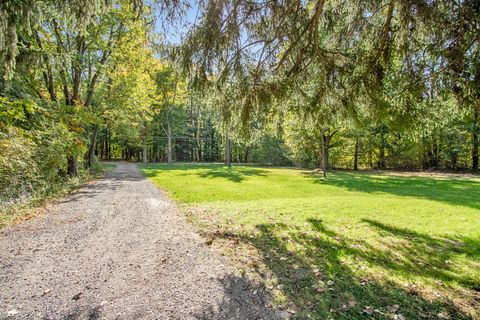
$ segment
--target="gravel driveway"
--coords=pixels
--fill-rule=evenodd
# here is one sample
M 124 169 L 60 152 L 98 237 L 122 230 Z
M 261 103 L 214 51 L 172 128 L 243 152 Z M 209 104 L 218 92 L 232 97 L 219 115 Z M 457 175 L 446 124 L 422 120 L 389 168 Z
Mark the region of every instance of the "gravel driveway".
M 29 221 L 3 229 L 0 233 L 0 319 L 274 319 L 278 316 L 265 307 L 267 300 L 262 290 L 254 287 L 246 279 L 233 275 L 233 269 L 227 259 L 210 248 L 177 211 L 175 206 L 165 195 L 142 176 L 135 164 L 119 163 L 115 169 L 107 173 L 105 178 L 87 186 L 61 201 L 47 206 L 45 213 Z

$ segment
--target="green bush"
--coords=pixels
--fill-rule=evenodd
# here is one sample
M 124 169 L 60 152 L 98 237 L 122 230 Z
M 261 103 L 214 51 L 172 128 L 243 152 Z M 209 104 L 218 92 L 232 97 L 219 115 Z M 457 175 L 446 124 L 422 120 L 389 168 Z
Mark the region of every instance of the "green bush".
M 60 125 L 53 125 L 43 130 L 26 130 L 12 126 L 5 127 L 0 130 L 0 228 L 6 225 L 20 215 L 26 214 L 30 212 L 29 208 L 34 207 L 53 197 L 65 194 L 78 187 L 88 179 L 90 173 L 86 171 L 80 171 L 77 177 L 71 178 L 66 174 L 69 136 L 68 130 Z
M 22 129 L 13 127 L 9 127 L 0 133 L 0 199 L 2 202 L 7 201 L 24 196 L 31 193 L 34 188 L 35 181 L 39 180 L 39 170 L 34 155 L 37 147 L 31 137 L 28 137 Z

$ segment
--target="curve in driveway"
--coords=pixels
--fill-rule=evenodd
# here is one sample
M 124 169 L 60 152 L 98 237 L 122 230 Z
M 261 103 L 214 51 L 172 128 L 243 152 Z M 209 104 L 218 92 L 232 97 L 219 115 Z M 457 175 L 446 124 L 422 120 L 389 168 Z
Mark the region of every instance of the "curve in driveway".
M 200 237 L 177 211 L 175 205 L 171 202 L 140 173 L 135 164 L 119 163 L 106 177 L 88 186 L 59 202 L 49 205 L 45 214 L 24 223 L 3 229 L 0 234 L 0 319 L 222 319 L 273 319 L 279 317 L 264 306 L 267 302 L 262 290 L 256 290 L 246 279 L 234 276 L 233 269 L 227 259 L 205 245 Z

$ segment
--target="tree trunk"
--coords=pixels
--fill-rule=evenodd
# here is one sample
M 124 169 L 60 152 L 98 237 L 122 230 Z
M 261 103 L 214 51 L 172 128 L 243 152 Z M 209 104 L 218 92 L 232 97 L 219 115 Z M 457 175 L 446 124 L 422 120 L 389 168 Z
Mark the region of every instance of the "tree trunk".
M 370 148 L 368 152 L 368 164 L 370 171 L 373 167 L 373 157 L 372 150 L 372 146 L 370 146 Z
M 89 168 L 91 168 L 93 164 L 96 146 L 97 136 L 98 128 L 95 124 L 93 131 L 91 139 L 91 141 L 87 155 L 86 167 Z
M 244 163 L 247 163 L 248 161 L 248 159 L 250 148 L 248 147 L 247 146 L 244 154 Z
M 105 148 L 104 152 L 105 158 L 103 158 L 109 160 L 110 156 L 109 150 L 108 135 L 108 130 L 106 133 L 104 144 L 105 144 L 104 148 Z
M 329 166 L 329 151 L 331 139 L 332 139 L 336 132 L 336 130 L 333 130 L 330 134 L 326 134 L 324 128 L 321 128 L 322 151 L 322 167 L 323 177 L 326 178 L 327 173 Z
M 322 128 L 321 131 L 321 137 L 322 157 L 321 161 L 323 177 L 326 178 L 327 171 L 328 167 L 328 149 L 325 132 L 324 128 Z
M 111 148 L 110 137 L 110 133 L 108 129 L 107 128 L 106 143 L 106 151 L 107 159 L 110 160 L 111 158 Z
M 167 116 L 167 134 L 168 138 L 167 145 L 167 161 L 168 163 L 172 163 L 172 131 L 169 118 Z
M 472 134 L 472 169 L 474 172 L 478 171 L 479 167 L 479 147 L 480 143 L 479 139 L 480 123 L 480 112 L 479 108 L 475 108 L 474 111 L 474 124 Z
M 142 153 L 142 159 L 144 164 L 148 162 L 147 157 L 147 147 L 144 143 Z
M 326 144 L 326 140 L 325 131 L 322 127 L 321 131 L 322 151 L 322 159 L 321 163 L 322 165 L 322 169 L 323 177 L 326 178 L 326 174 L 328 166 L 328 148 Z
M 97 140 L 95 149 L 94 154 L 94 155 L 98 157 L 96 158 L 98 158 L 102 157 L 100 155 L 100 146 L 98 142 Z M 98 138 L 97 139 L 98 141 Z
M 359 141 L 358 136 L 355 141 L 354 159 L 354 170 L 357 171 L 358 169 L 358 161 L 359 145 Z
M 151 151 L 150 160 L 152 162 L 156 162 L 157 160 L 157 149 L 156 132 L 156 125 L 154 125 L 154 130 L 152 135 L 153 139 L 153 143 Z
M 384 169 L 385 167 L 385 138 L 383 132 L 381 135 L 380 149 L 379 152 L 379 157 L 378 168 L 380 169 Z
M 201 121 L 201 113 L 199 109 L 198 108 L 197 113 L 196 129 L 196 133 L 197 157 L 197 161 L 200 162 L 202 161 L 202 150 L 201 131 L 201 125 L 200 127 Z
M 231 144 L 229 136 L 228 131 L 226 132 L 225 143 L 225 161 L 226 165 L 231 166 Z
M 81 84 L 82 72 L 84 61 L 84 56 L 86 48 L 86 37 L 79 32 L 76 38 L 76 54 L 73 59 L 72 64 L 72 70 L 71 74 L 72 82 L 72 100 L 74 104 L 80 103 Z
M 45 65 L 46 71 L 43 71 L 43 76 L 46 87 L 49 93 L 50 99 L 55 102 L 57 101 L 56 93 L 55 91 L 54 80 L 48 54 L 44 54 L 43 57 L 43 62 Z M 39 47 L 43 52 L 44 49 L 38 32 L 37 30 L 34 34 Z
M 68 174 L 70 177 L 74 177 L 78 175 L 78 166 L 77 157 L 75 156 L 71 156 L 67 158 L 68 166 Z
M 100 149 L 99 153 L 100 157 L 102 160 L 105 159 L 105 147 L 104 140 L 102 140 L 98 143 L 100 148 Z

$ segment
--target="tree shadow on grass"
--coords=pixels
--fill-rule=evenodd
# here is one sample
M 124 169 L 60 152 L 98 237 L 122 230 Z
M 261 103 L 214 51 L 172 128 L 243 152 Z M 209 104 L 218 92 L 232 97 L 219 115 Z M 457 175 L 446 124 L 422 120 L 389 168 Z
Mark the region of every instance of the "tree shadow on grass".
M 400 176 L 390 176 L 379 173 L 378 174 L 360 173 L 334 172 L 326 180 L 314 173 L 306 173 L 305 175 L 314 179 L 315 183 L 334 186 L 353 191 L 369 193 L 388 193 L 403 196 L 415 197 L 447 203 L 453 205 L 465 206 L 475 209 L 480 209 L 480 183 L 478 180 L 463 178 L 443 178 L 421 177 L 410 176 L 406 177 Z
M 186 176 L 194 174 L 202 178 L 219 178 L 238 183 L 241 182 L 250 176 L 268 176 L 268 170 L 254 168 L 241 166 L 242 167 L 234 166 L 230 167 L 220 164 L 162 164 L 160 165 L 142 165 L 143 172 L 146 177 L 155 177 L 159 171 L 186 171 L 183 173 L 178 173 L 178 175 L 186 175 Z M 190 172 L 198 170 L 200 172 Z
M 250 176 L 267 176 L 268 171 L 266 170 L 250 168 L 214 168 L 210 169 L 207 169 L 197 175 L 203 178 L 222 178 L 236 183 L 241 182 Z
M 378 230 L 383 250 L 368 250 L 361 256 L 366 260 L 379 265 L 383 265 L 401 274 L 411 274 L 443 281 L 447 283 L 457 283 L 467 288 L 480 291 L 480 284 L 479 280 L 467 275 L 460 275 L 456 270 L 460 267 L 452 264 L 456 257 L 467 257 L 462 260 L 462 267 L 466 267 L 470 270 L 476 270 L 480 264 L 480 239 L 466 238 L 436 237 L 406 229 L 387 225 L 377 221 L 368 219 L 361 220 Z
M 339 234 L 324 226 L 321 220 L 310 219 L 313 231 L 304 231 L 299 227 L 294 227 L 279 223 L 258 225 L 256 234 L 251 236 L 224 234 L 226 238 L 234 237 L 242 242 L 255 247 L 260 254 L 263 262 L 268 270 L 278 281 L 272 294 L 284 296 L 290 308 L 295 308 L 297 319 L 392 319 L 396 315 L 402 315 L 408 319 L 436 319 L 438 314 L 446 314 L 452 319 L 472 319 L 472 316 L 465 314 L 447 298 L 438 299 L 428 298 L 415 285 L 403 286 L 379 275 L 373 276 L 363 270 L 365 263 L 376 265 L 386 270 L 402 271 L 408 273 L 412 267 L 412 272 L 419 274 L 421 265 L 414 253 L 416 244 L 412 241 L 414 247 L 400 253 L 405 261 L 398 261 L 397 257 L 384 249 L 342 238 Z M 424 276 L 455 281 L 462 280 L 457 278 L 448 279 L 447 270 L 441 271 L 436 269 L 444 254 L 451 255 L 448 251 L 458 252 L 456 246 L 445 244 L 442 248 L 448 252 L 424 251 L 419 253 L 420 259 L 427 264 L 422 267 L 427 270 Z M 436 265 L 431 272 L 428 263 Z M 402 250 L 399 243 L 395 250 Z M 355 263 L 346 263 L 346 259 Z M 379 227 L 387 227 L 382 225 L 373 225 Z M 425 241 L 431 241 L 425 236 Z M 404 237 L 400 234 L 395 236 Z

